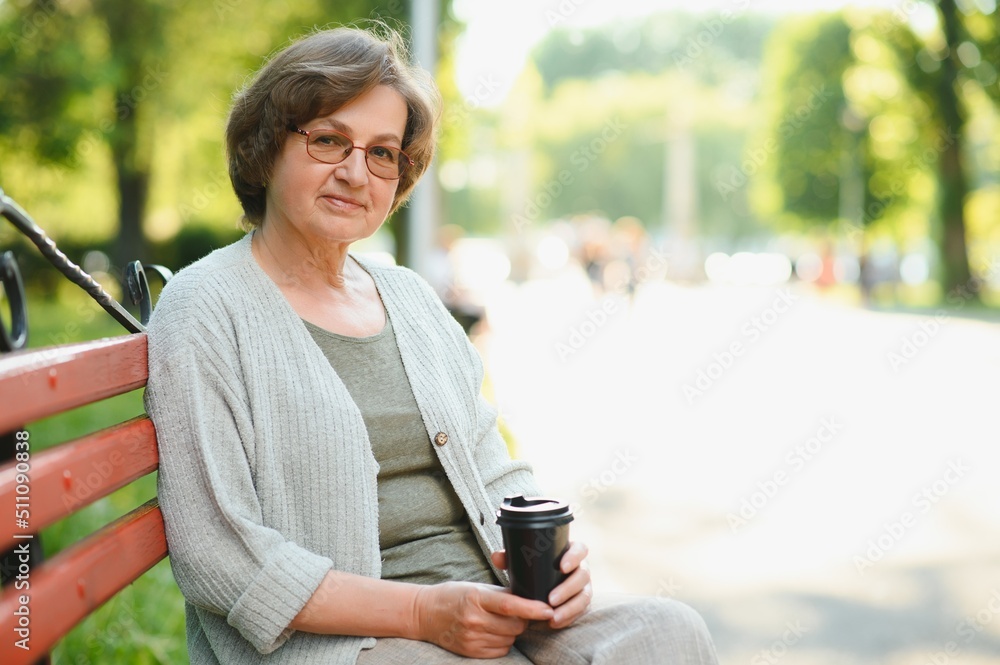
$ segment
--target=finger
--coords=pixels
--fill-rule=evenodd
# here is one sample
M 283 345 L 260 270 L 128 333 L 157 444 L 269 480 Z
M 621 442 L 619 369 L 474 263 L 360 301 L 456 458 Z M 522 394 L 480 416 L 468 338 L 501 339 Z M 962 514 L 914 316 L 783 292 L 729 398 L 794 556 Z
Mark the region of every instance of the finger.
M 504 550 L 502 550 L 491 553 L 491 559 L 493 563 L 497 568 L 502 570 L 506 568 L 506 554 Z
M 547 621 L 553 617 L 553 609 L 543 602 L 519 597 L 506 590 L 490 590 L 484 591 L 481 597 L 481 601 L 483 608 L 492 613 L 508 617 L 516 617 L 522 619 L 529 620 Z
M 568 548 L 560 560 L 560 569 L 563 573 L 567 574 L 578 568 L 583 561 L 589 554 L 589 549 L 584 543 L 578 542 L 571 542 Z
M 549 627 L 555 629 L 560 629 L 569 626 L 581 616 L 586 613 L 590 605 L 592 594 L 592 587 L 588 584 L 583 590 L 568 601 L 556 609 L 553 617 L 549 622 Z
M 494 641 L 501 642 L 508 642 L 512 643 L 514 638 L 522 634 L 527 629 L 529 621 L 516 617 L 503 616 L 498 614 L 489 613 L 488 618 L 484 619 L 481 630 L 490 636 Z
M 577 568 L 559 585 L 551 592 L 548 598 L 550 604 L 553 608 L 557 608 L 580 593 L 587 586 L 591 583 L 591 578 L 589 569 L 585 566 Z
M 513 640 L 511 640 L 509 644 L 501 645 L 494 645 L 484 646 L 470 654 L 464 654 L 470 657 L 490 659 L 501 658 L 508 655 L 513 644 Z

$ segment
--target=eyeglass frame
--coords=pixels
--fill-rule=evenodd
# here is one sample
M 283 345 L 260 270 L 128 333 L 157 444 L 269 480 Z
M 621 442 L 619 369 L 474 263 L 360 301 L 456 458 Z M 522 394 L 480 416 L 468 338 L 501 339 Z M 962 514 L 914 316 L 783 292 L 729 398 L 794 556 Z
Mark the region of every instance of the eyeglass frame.
M 355 149 L 364 150 L 366 169 L 374 176 L 386 180 L 398 180 L 402 178 L 408 168 L 415 165 L 414 160 L 400 148 L 396 148 L 391 146 L 377 145 L 365 147 L 355 144 L 353 138 L 338 130 L 324 127 L 311 130 L 304 130 L 293 124 L 289 124 L 287 128 L 289 132 L 295 133 L 307 137 L 305 145 L 307 154 L 313 159 L 321 163 L 334 165 L 343 163 Z M 311 133 L 317 131 L 334 133 L 344 137 L 350 144 L 350 149 L 346 150 L 342 160 L 335 162 L 329 162 L 319 159 L 311 153 L 309 137 Z M 380 175 L 374 172 L 368 162 L 369 150 L 380 147 L 398 151 L 406 160 L 402 167 L 398 176 L 394 178 Z

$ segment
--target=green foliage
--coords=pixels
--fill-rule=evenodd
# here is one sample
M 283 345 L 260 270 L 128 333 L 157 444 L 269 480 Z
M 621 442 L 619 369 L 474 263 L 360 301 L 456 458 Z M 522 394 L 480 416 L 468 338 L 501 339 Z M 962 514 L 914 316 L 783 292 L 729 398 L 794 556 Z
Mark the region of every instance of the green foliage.
M 991 13 L 986 14 L 974 7 L 960 3 L 962 10 L 959 15 L 962 31 L 962 51 L 958 54 L 963 66 L 960 76 L 963 83 L 971 83 L 974 88 L 980 88 L 996 104 L 1000 104 L 1000 88 L 998 84 L 1000 61 L 1000 11 L 994 9 Z
M 776 31 L 765 60 L 764 97 L 770 104 L 762 136 L 774 139 L 776 148 L 754 186 L 754 202 L 761 214 L 781 224 L 802 228 L 846 223 L 849 229 L 873 226 L 904 244 L 915 242 L 930 233 L 928 209 L 933 206 L 933 181 L 943 140 L 934 122 L 935 104 L 932 79 L 919 65 L 924 46 L 907 25 L 889 13 L 853 12 L 789 19 Z M 811 104 L 810 96 L 821 89 L 826 98 L 819 104 Z
M 987 113 L 981 99 L 998 100 L 996 60 L 983 59 L 983 53 L 997 55 L 1000 12 L 984 15 L 971 9 L 959 11 L 951 0 L 937 3 L 938 25 L 917 36 L 901 10 L 883 12 L 855 9 L 822 17 L 791 18 L 776 31 L 765 62 L 767 98 L 772 102 L 766 132 L 778 136 L 775 152 L 754 188 L 756 209 L 780 225 L 831 226 L 839 221 L 854 231 L 855 250 L 864 251 L 866 246 L 857 242 L 869 226 L 905 248 L 937 235 L 945 291 L 969 283 L 969 230 L 984 238 L 982 224 L 966 224 L 966 206 L 978 197 L 966 197 L 977 176 L 968 174 L 966 161 L 980 168 L 979 179 L 992 167 L 967 155 L 967 123 L 973 110 Z M 798 113 L 803 101 L 795 93 L 820 80 L 830 87 L 832 102 L 804 115 L 801 133 L 793 138 L 781 131 L 783 119 Z
M 175 237 L 168 241 L 154 245 L 151 250 L 152 262 L 160 264 L 176 271 L 207 255 L 212 251 L 232 243 L 237 240 L 243 235 L 243 231 L 235 228 L 231 229 L 225 229 L 207 224 L 190 224 L 183 227 Z
M 726 164 L 739 164 L 752 107 L 751 91 L 771 19 L 752 15 L 707 18 L 673 13 L 649 17 L 641 23 L 624 22 L 588 31 L 555 30 L 539 45 L 501 110 L 470 114 L 475 123 L 448 144 L 444 159 L 460 163 L 470 174 L 469 186 L 445 195 L 446 206 L 454 221 L 483 233 L 528 224 L 542 225 L 549 219 L 591 212 L 614 218 L 627 215 L 638 216 L 649 228 L 656 228 L 664 216 L 667 145 L 677 126 L 694 141 L 700 233 L 731 238 L 757 233 L 762 227 L 746 205 L 744 190 L 731 197 L 720 196 L 716 184 Z M 495 156 L 494 167 L 502 176 L 494 186 L 475 184 L 471 175 L 485 154 Z M 515 195 L 516 206 L 497 217 L 498 202 L 510 202 Z
M 778 183 L 778 195 L 763 207 L 762 214 L 772 216 L 785 212 L 809 223 L 824 222 L 837 218 L 840 195 L 841 154 L 851 149 L 845 132 L 839 131 L 841 116 L 847 107 L 845 93 L 840 82 L 852 60 L 850 49 L 850 29 L 839 15 L 810 15 L 789 20 L 778 27 L 768 49 L 763 68 L 767 77 L 763 84 L 762 96 L 768 108 L 766 129 L 757 141 L 765 153 L 757 160 L 763 163 L 763 173 L 772 174 Z
M 668 70 L 684 71 L 709 85 L 722 84 L 733 79 L 735 70 L 751 75 L 760 57 L 764 42 L 773 25 L 772 20 L 762 15 L 722 11 L 698 16 L 679 12 L 657 14 L 640 21 L 621 21 L 611 26 L 587 30 L 557 30 L 538 46 L 533 57 L 540 73 L 546 92 L 551 92 L 560 82 L 576 79 L 592 79 L 617 72 L 638 72 L 658 74 Z
M 5 72 L 2 78 L 4 103 L 0 107 L 0 135 L 14 138 L 22 146 L 46 161 L 65 163 L 70 160 L 80 135 L 78 122 L 88 114 L 82 107 L 81 100 L 95 95 L 97 87 L 96 72 L 80 66 L 96 51 L 101 49 L 106 40 L 94 27 L 94 23 L 77 5 L 68 10 L 51 0 L 34 0 L 0 4 L 0 31 L 5 37 L 0 43 L 0 72 Z
M 58 241 L 100 244 L 121 230 L 119 217 L 123 203 L 132 201 L 133 221 L 154 244 L 154 255 L 186 225 L 210 225 L 224 235 L 236 227 L 241 211 L 226 176 L 222 135 L 230 99 L 269 54 L 316 27 L 381 18 L 404 29 L 409 7 L 407 2 L 300 0 L 278 3 L 255 0 L 215 0 L 206 3 L 165 0 L 86 0 L 79 2 L 13 0 L 0 5 L 0 86 L 5 104 L 0 105 L 0 184 Z M 148 251 L 127 249 L 115 261 L 152 258 Z M 456 25 L 444 10 L 445 27 Z

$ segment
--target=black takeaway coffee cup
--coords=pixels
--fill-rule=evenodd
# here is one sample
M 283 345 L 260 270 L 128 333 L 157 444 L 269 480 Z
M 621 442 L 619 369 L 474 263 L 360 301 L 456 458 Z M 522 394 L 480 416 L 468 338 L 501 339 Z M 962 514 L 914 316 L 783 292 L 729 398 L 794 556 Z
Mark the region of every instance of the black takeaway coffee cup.
M 515 496 L 506 497 L 497 512 L 497 524 L 501 527 L 507 565 L 506 569 L 510 578 L 512 592 L 521 597 L 547 602 L 549 592 L 567 577 L 559 569 L 560 561 L 569 544 L 569 524 L 573 519 L 572 511 L 566 502 L 551 498 Z

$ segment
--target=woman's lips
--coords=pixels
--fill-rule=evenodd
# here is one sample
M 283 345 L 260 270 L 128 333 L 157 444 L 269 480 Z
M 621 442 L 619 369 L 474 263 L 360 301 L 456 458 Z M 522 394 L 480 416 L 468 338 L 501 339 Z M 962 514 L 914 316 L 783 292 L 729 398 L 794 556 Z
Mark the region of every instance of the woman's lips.
M 349 197 L 337 195 L 326 195 L 321 197 L 331 205 L 339 209 L 348 210 L 354 210 L 363 209 L 365 206 L 359 201 Z

